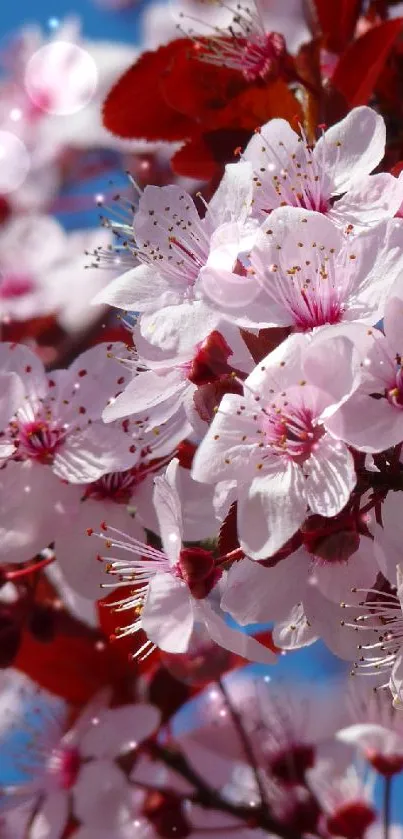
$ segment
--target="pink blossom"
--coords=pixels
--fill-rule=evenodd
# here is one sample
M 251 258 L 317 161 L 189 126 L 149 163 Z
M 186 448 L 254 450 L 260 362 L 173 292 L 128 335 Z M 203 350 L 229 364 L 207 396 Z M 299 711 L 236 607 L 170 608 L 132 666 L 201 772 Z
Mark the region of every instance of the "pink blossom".
M 299 331 L 307 331 L 326 325 L 349 321 L 358 321 L 372 325 L 382 317 L 387 293 L 403 267 L 402 226 L 400 220 L 379 223 L 375 228 L 352 238 L 341 234 L 330 217 L 293 207 L 281 207 L 273 212 L 260 228 L 250 255 L 250 266 L 240 276 L 219 269 L 211 259 L 202 273 L 203 290 L 212 303 L 230 320 L 244 327 L 292 326 Z
M 272 555 L 296 532 L 306 517 L 308 508 L 314 513 L 333 517 L 346 505 L 356 481 L 352 457 L 345 444 L 329 435 L 326 429 L 327 417 L 332 414 L 354 386 L 352 367 L 352 344 L 343 338 L 335 338 L 329 344 L 330 356 L 326 370 L 318 364 L 314 346 L 310 349 L 309 336 L 295 335 L 285 341 L 259 364 L 244 383 L 244 396 L 228 394 L 223 397 L 218 411 L 195 456 L 193 472 L 194 479 L 208 483 L 229 480 L 237 481 L 238 515 L 238 536 L 242 547 L 249 556 L 259 559 Z
M 143 338 L 138 327 L 134 328 L 133 339 L 137 351 L 128 367 L 132 369 L 133 377 L 122 392 L 115 398 L 111 398 L 103 413 L 103 418 L 107 423 L 125 416 L 140 416 L 144 430 L 150 430 L 158 423 L 166 423 L 166 428 L 181 428 L 183 439 L 193 431 L 202 437 L 206 429 L 206 417 L 203 408 L 205 393 L 217 392 L 217 402 L 222 392 L 233 389 L 235 372 L 250 372 L 253 368 L 253 361 L 236 327 L 219 321 L 215 330 L 211 332 L 209 321 L 201 328 L 199 341 L 195 343 L 191 332 L 188 340 L 189 350 L 172 358 L 172 353 L 155 347 Z
M 106 289 L 97 295 L 94 302 L 105 303 L 142 313 L 140 324 L 141 333 L 151 343 L 174 354 L 186 353 L 196 342 L 215 329 L 220 316 L 203 300 L 200 284 L 200 273 L 207 263 L 211 252 L 219 248 L 221 265 L 228 271 L 233 271 L 241 246 L 239 239 L 251 207 L 252 186 L 250 165 L 227 165 L 223 180 L 208 206 L 205 216 L 201 219 L 191 196 L 176 185 L 163 187 L 147 186 L 141 197 L 133 225 L 136 245 L 131 256 L 132 261 L 136 266 L 119 277 Z
M 386 173 L 369 176 L 384 156 L 386 131 L 383 118 L 370 108 L 362 106 L 352 110 L 345 118 L 324 132 L 321 138 L 314 145 L 308 141 L 303 131 L 298 135 L 284 119 L 274 119 L 264 125 L 249 142 L 242 159 L 250 162 L 254 171 L 254 213 L 260 217 L 283 205 L 295 206 L 329 215 L 336 224 L 342 228 L 352 224 L 359 229 L 371 226 L 384 219 L 393 217 L 398 209 L 402 200 L 403 182 Z
M 227 626 L 222 616 L 214 608 L 215 588 L 223 572 L 216 568 L 212 553 L 201 548 L 186 548 L 182 545 L 183 535 L 182 507 L 178 489 L 178 461 L 174 458 L 164 476 L 157 476 L 155 480 L 154 501 L 162 544 L 162 551 L 147 545 L 105 523 L 102 536 L 107 549 L 108 571 L 112 578 L 112 587 L 136 583 L 137 587 L 132 595 L 116 604 L 119 609 L 133 611 L 136 617 L 132 625 L 122 630 L 122 634 L 130 634 L 143 629 L 149 639 L 139 652 L 140 655 L 155 646 L 168 652 L 179 653 L 186 652 L 195 622 L 204 623 L 210 636 L 218 644 L 249 659 L 264 662 L 273 661 L 273 654 L 253 639 Z M 134 555 L 137 559 L 121 559 L 121 552 Z M 118 556 L 108 556 L 115 549 Z
M 54 313 L 63 327 L 71 333 L 87 327 L 100 313 L 89 305 L 95 293 L 113 277 L 113 266 L 104 271 L 86 267 L 88 260 L 84 252 L 92 249 L 97 244 L 106 247 L 113 240 L 109 231 L 78 231 L 66 233 L 53 217 L 33 214 L 28 216 L 17 216 L 0 229 L 0 316 L 1 320 L 16 320 L 21 321 Z
M 350 725 L 339 730 L 336 736 L 340 741 L 354 746 L 377 771 L 386 777 L 390 777 L 402 771 L 403 765 L 403 720 L 399 711 L 391 707 L 389 692 L 383 690 L 369 691 L 366 684 L 362 685 L 362 680 L 356 679 L 350 689 L 349 696 Z
M 114 358 L 110 357 L 105 345 L 99 345 L 85 352 L 74 361 L 68 371 L 54 371 L 50 374 L 45 373 L 42 363 L 26 346 L 3 343 L 0 347 L 0 361 L 3 369 L 16 373 L 20 378 L 24 391 L 24 400 L 3 432 L 3 442 L 14 447 L 12 458 L 21 463 L 29 460 L 52 468 L 56 475 L 72 483 L 81 483 L 94 480 L 112 469 L 126 468 L 137 462 L 137 449 L 120 428 L 105 425 L 100 418 L 109 392 L 125 382 L 125 375 L 122 367 Z M 111 351 L 119 352 L 119 345 L 108 345 Z
M 346 333 L 355 344 L 360 354 L 360 367 L 361 381 L 356 391 L 342 408 L 339 415 L 332 420 L 330 427 L 335 434 L 341 433 L 342 438 L 360 451 L 379 452 L 399 443 L 403 440 L 403 399 L 401 361 L 401 332 L 403 321 L 403 285 L 399 276 L 390 290 L 385 309 L 383 324 L 384 334 L 378 329 L 367 330 L 358 324 L 352 324 Z
M 105 826 L 113 827 L 116 822 L 118 809 L 128 795 L 128 789 L 124 775 L 113 760 L 122 753 L 136 748 L 138 743 L 150 736 L 158 726 L 159 714 L 156 708 L 144 704 L 128 705 L 112 709 L 107 708 L 107 695 L 99 694 L 85 707 L 73 725 L 68 729 L 65 709 L 52 698 L 37 692 L 35 713 L 39 718 L 41 725 L 31 734 L 29 748 L 25 750 L 24 773 L 30 777 L 24 785 L 6 790 L 12 801 L 31 802 L 33 814 L 33 835 L 50 835 L 56 839 L 62 836 L 68 819 L 70 801 L 76 817 L 80 818 L 81 812 L 95 806 Z M 23 711 L 10 709 L 15 722 L 24 727 Z M 32 686 L 26 696 L 35 699 Z

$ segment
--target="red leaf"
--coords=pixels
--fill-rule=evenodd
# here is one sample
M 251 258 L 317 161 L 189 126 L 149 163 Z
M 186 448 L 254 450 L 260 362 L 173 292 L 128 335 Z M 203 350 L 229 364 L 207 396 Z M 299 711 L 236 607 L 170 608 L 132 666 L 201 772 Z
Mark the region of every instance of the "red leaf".
M 397 37 L 401 32 L 403 24 L 403 18 L 393 19 L 372 28 L 349 46 L 339 60 L 332 79 L 332 84 L 344 96 L 350 107 L 366 104 L 372 95 L 378 79 Z
M 177 50 L 170 66 L 166 68 L 161 84 L 165 99 L 173 108 L 189 117 L 196 123 L 201 124 L 208 129 L 215 129 L 221 127 L 220 113 L 239 93 L 247 89 L 249 85 L 238 71 L 207 63 L 198 59 L 194 47 L 190 48 L 191 42 L 187 41 L 185 49 Z
M 101 688 L 108 685 L 120 685 L 129 680 L 129 670 L 128 665 L 124 668 L 114 655 L 113 648 L 107 644 L 99 644 L 94 637 L 73 637 L 59 634 L 51 643 L 42 643 L 34 638 L 30 632 L 24 632 L 22 642 L 14 666 L 25 673 L 42 687 L 74 705 L 83 705 Z M 135 676 L 135 665 L 131 676 Z
M 361 0 L 314 0 L 319 24 L 327 48 L 336 53 L 341 52 L 352 38 L 359 15 L 362 3 Z
M 186 39 L 177 39 L 153 52 L 145 52 L 134 65 L 127 70 L 110 91 L 104 104 L 103 117 L 105 127 L 119 137 L 171 141 L 180 140 L 190 135 L 193 127 L 193 121 L 173 108 L 167 102 L 164 96 L 161 84 L 164 75 L 169 69 L 177 54 L 188 48 L 190 41 Z
M 209 180 L 222 172 L 224 165 L 229 162 L 234 162 L 238 159 L 235 153 L 238 146 L 244 147 L 251 136 L 251 131 L 239 131 L 232 129 L 220 129 L 195 136 L 174 154 L 171 162 L 173 170 L 176 174 L 203 180 Z

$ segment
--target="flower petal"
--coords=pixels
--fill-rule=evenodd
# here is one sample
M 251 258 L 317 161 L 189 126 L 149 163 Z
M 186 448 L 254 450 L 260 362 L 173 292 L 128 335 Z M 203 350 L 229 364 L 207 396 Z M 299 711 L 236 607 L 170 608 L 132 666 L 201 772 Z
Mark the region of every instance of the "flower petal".
M 272 555 L 283 546 L 288 539 L 297 531 L 306 516 L 307 504 L 304 494 L 304 480 L 301 470 L 294 463 L 288 462 L 281 468 L 254 480 L 249 487 L 239 486 L 238 497 L 238 533 L 241 546 L 247 555 L 255 559 L 262 559 Z

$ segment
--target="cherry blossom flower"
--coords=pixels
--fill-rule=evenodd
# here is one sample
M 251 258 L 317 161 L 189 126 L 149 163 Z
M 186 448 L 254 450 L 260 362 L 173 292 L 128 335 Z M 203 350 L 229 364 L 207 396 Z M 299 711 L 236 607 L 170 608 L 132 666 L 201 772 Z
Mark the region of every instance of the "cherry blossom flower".
M 249 215 L 252 192 L 250 164 L 227 166 L 225 176 L 207 208 L 206 215 L 201 219 L 192 198 L 177 185 L 162 187 L 147 186 L 140 199 L 133 226 L 137 247 L 132 256 L 132 261 L 139 264 L 119 277 L 95 298 L 94 303 L 108 303 L 117 307 L 142 313 L 140 324 L 141 333 L 151 343 L 174 354 L 186 352 L 216 327 L 219 316 L 201 297 L 200 274 L 211 253 L 218 253 L 217 257 L 223 269 L 233 271 L 241 247 L 240 240 L 244 225 Z
M 79 501 L 73 487 L 69 487 L 57 477 L 51 469 L 46 468 L 32 460 L 18 462 L 11 460 L 0 471 L 0 563 L 19 563 L 31 560 L 57 538 L 64 531 L 66 518 L 70 518 L 74 512 Z
M 237 328 L 219 321 L 215 330 L 209 331 L 210 325 L 208 321 L 200 333 L 200 340 L 190 347 L 191 337 L 189 335 L 189 351 L 173 358 L 171 353 L 155 347 L 143 338 L 138 327 L 133 330 L 133 340 L 137 351 L 132 365 L 133 377 L 117 397 L 111 399 L 103 414 L 104 422 L 114 421 L 125 416 L 150 417 L 141 422 L 146 431 L 156 423 L 171 421 L 180 427 L 182 417 L 182 435 L 184 439 L 193 430 L 203 436 L 206 429 L 206 420 L 210 419 L 205 410 L 206 396 L 212 394 L 218 402 L 224 392 L 234 390 L 234 375 L 253 370 L 253 361 Z
M 352 109 L 345 118 L 328 129 L 315 144 L 309 142 L 303 131 L 298 135 L 284 119 L 273 119 L 261 128 L 249 142 L 242 159 L 250 162 L 254 170 L 254 213 L 260 217 L 283 205 L 295 206 L 329 215 L 336 224 L 344 229 L 348 224 L 362 229 L 394 216 L 400 205 L 402 198 L 403 181 L 385 173 L 369 176 L 384 156 L 386 133 L 384 119 L 369 107 L 362 106 Z
M 21 757 L 27 781 L 19 786 L 6 790 L 11 802 L 31 802 L 33 814 L 32 836 L 49 835 L 57 839 L 62 836 L 66 825 L 71 801 L 75 815 L 80 818 L 81 812 L 95 806 L 105 826 L 113 826 L 119 804 L 117 793 L 120 789 L 120 804 L 128 793 L 125 777 L 114 761 L 119 754 L 137 747 L 138 743 L 150 736 L 158 726 L 159 714 L 157 709 L 146 704 L 128 705 L 112 709 L 107 708 L 107 696 L 99 694 L 84 708 L 72 726 L 68 727 L 65 710 L 61 704 L 56 704 L 53 698 L 37 692 L 36 698 L 31 686 L 31 701 L 35 700 L 33 715 L 39 725 L 33 723 L 27 747 Z M 14 723 L 24 727 L 24 713 L 10 709 Z M 109 806 L 113 800 L 116 807 Z
M 245 559 L 235 564 L 228 573 L 225 590 L 220 607 L 229 612 L 242 626 L 267 620 L 278 621 L 285 619 L 292 609 L 300 604 L 304 605 L 306 598 L 309 604 L 311 587 L 317 588 L 317 599 L 322 598 L 323 615 L 326 616 L 327 600 L 337 603 L 344 599 L 354 602 L 352 590 L 355 586 L 370 586 L 375 583 L 378 567 L 374 557 L 371 540 L 363 538 L 360 543 L 359 548 L 347 558 L 327 561 L 313 555 L 305 548 L 301 548 L 271 567 L 264 568 L 258 563 Z M 245 589 L 249 591 L 245 599 Z M 361 595 L 357 594 L 357 599 L 361 600 Z
M 106 248 L 113 239 L 109 231 L 77 231 L 67 234 L 53 217 L 33 214 L 26 216 L 17 216 L 2 228 L 0 234 L 0 318 L 5 321 L 10 320 L 20 321 L 56 313 L 61 326 L 71 333 L 87 326 L 99 315 L 99 311 L 89 305 L 95 293 L 108 283 L 113 275 L 113 266 L 104 271 L 86 267 L 88 260 L 84 252 L 92 249 L 95 244 L 101 244 Z
M 250 267 L 238 275 L 220 270 L 211 263 L 202 272 L 203 290 L 212 303 L 228 318 L 241 326 L 252 327 L 292 326 L 299 331 L 307 331 L 326 325 L 349 321 L 359 321 L 373 326 L 382 316 L 387 292 L 401 272 L 403 263 L 402 225 L 400 220 L 379 223 L 375 228 L 352 238 L 343 236 L 331 218 L 294 207 L 280 207 L 271 214 L 261 227 L 250 255 Z
M 99 345 L 87 351 L 77 358 L 68 371 L 55 371 L 47 375 L 41 362 L 26 346 L 4 343 L 0 347 L 1 368 L 17 373 L 24 389 L 24 401 L 3 431 L 2 442 L 13 447 L 11 457 L 21 463 L 28 460 L 48 466 L 60 477 L 72 483 L 81 483 L 94 480 L 114 468 L 126 468 L 137 462 L 137 447 L 125 435 L 123 429 L 107 426 L 99 419 L 109 391 L 124 383 L 125 377 L 120 364 L 109 356 L 105 345 Z M 111 352 L 120 350 L 119 345 L 108 345 Z
M 402 383 L 401 362 L 401 332 L 403 320 L 403 282 L 399 276 L 390 290 L 386 304 L 383 322 L 384 335 L 379 329 L 366 330 L 358 324 L 351 324 L 348 334 L 355 344 L 360 353 L 361 371 L 361 381 L 356 391 L 342 408 L 339 416 L 332 421 L 330 426 L 333 432 L 337 434 L 342 430 L 342 438 L 360 451 L 379 452 L 403 441 Z
M 183 533 L 182 508 L 177 486 L 179 461 L 174 458 L 163 476 L 155 477 L 154 503 L 158 519 L 163 551 L 147 545 L 105 523 L 101 535 L 109 552 L 116 549 L 118 556 L 105 557 L 108 561 L 107 570 L 112 578 L 111 586 L 133 584 L 137 586 L 129 597 L 115 604 L 120 609 L 134 611 L 137 617 L 131 625 L 122 630 L 121 634 L 131 634 L 143 628 L 149 640 L 139 651 L 140 655 L 154 646 L 169 652 L 179 653 L 186 652 L 195 623 L 204 623 L 212 640 L 225 648 L 253 660 L 264 662 L 274 661 L 273 653 L 252 638 L 229 627 L 213 606 L 214 590 L 223 573 L 216 566 L 211 552 L 198 548 L 187 548 L 182 545 Z M 122 552 L 132 554 L 139 559 L 120 558 Z
M 216 415 L 194 458 L 193 475 L 196 480 L 208 483 L 229 480 L 237 481 L 238 517 L 238 537 L 245 552 L 254 559 L 261 559 L 273 554 L 296 532 L 306 518 L 308 507 L 314 513 L 326 516 L 336 516 L 347 503 L 356 480 L 352 457 L 345 444 L 329 435 L 326 430 L 327 419 L 355 385 L 352 367 L 352 343 L 340 336 L 329 342 L 329 359 L 326 371 L 318 362 L 308 336 L 292 335 L 260 363 L 244 382 L 244 396 L 228 394 L 223 397 Z
M 349 693 L 349 706 L 351 721 L 350 725 L 339 730 L 336 736 L 342 742 L 355 746 L 373 768 L 386 777 L 391 777 L 403 770 L 403 720 L 400 712 L 391 705 L 389 692 L 384 690 L 368 691 L 368 685 L 362 686 L 362 681 L 355 679 Z
M 369 827 L 375 822 L 377 817 L 373 799 L 375 777 L 364 780 L 362 774 L 352 764 L 341 777 L 329 761 L 322 761 L 309 771 L 309 782 L 322 807 L 325 817 L 325 827 L 330 834 L 340 836 L 346 839 L 363 839 Z

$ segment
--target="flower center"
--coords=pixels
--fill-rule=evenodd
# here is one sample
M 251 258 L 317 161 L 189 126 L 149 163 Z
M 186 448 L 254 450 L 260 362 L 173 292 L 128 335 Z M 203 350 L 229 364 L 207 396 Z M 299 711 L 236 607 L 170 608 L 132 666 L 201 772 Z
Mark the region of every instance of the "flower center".
M 369 827 L 376 819 L 376 814 L 373 808 L 364 801 L 351 801 L 339 807 L 333 815 L 328 817 L 326 826 L 331 835 L 345 837 L 345 839 L 361 839 L 364 835 Z
M 273 32 L 265 32 L 264 34 L 256 35 L 250 39 L 245 41 L 244 47 L 240 51 L 241 42 L 239 38 L 236 48 L 234 43 L 234 54 L 238 53 L 239 68 L 247 81 L 252 82 L 260 78 L 265 79 L 271 76 L 275 77 L 279 72 L 281 65 L 281 61 L 286 52 L 285 41 L 281 34 Z M 234 55 L 234 64 L 231 66 L 235 66 L 236 60 L 236 55 Z
M 59 447 L 64 436 L 64 430 L 57 428 L 52 428 L 48 422 L 43 420 L 37 420 L 30 422 L 11 423 L 11 428 L 12 436 L 17 447 L 17 459 L 24 458 L 33 459 L 43 463 L 47 463 L 51 462 L 55 453 Z
M 396 355 L 396 361 L 398 368 L 396 374 L 394 387 L 393 387 L 386 391 L 386 397 L 392 405 L 401 409 L 403 406 L 403 376 L 401 363 L 401 359 L 400 355 Z
M 212 553 L 201 548 L 182 548 L 179 559 L 175 567 L 175 574 L 187 584 L 193 597 L 197 599 L 204 599 L 210 592 L 221 577 L 222 572 L 215 567 L 214 559 Z
M 53 750 L 48 761 L 48 771 L 56 782 L 58 787 L 63 790 L 68 790 L 73 787 L 77 778 L 81 763 L 80 755 L 77 748 L 64 746 Z
M 270 771 L 275 778 L 285 783 L 290 783 L 294 784 L 299 783 L 304 784 L 306 771 L 314 766 L 315 760 L 315 751 L 313 746 L 302 744 L 296 744 L 281 750 L 270 757 Z
M 32 280 L 28 275 L 10 274 L 5 274 L 0 277 L 0 300 L 7 300 L 21 297 L 33 291 L 35 286 Z
M 132 496 L 135 489 L 147 475 L 147 470 L 141 467 L 133 468 L 124 472 L 113 472 L 102 476 L 87 487 L 84 494 L 84 499 L 91 498 L 98 500 L 103 500 L 108 499 L 116 503 L 127 504 Z
M 183 366 L 189 381 L 198 386 L 209 384 L 217 381 L 221 376 L 229 373 L 231 369 L 228 363 L 228 359 L 233 353 L 231 349 L 220 332 L 215 330 L 201 343 L 195 355 L 191 361 Z
M 303 405 L 292 405 L 288 403 L 287 399 L 283 399 L 267 407 L 264 413 L 261 428 L 266 444 L 270 446 L 271 452 L 284 456 L 285 455 L 294 461 L 302 463 L 310 456 L 317 441 L 323 436 L 324 430 L 322 426 L 314 424 L 314 419 L 312 411 Z

